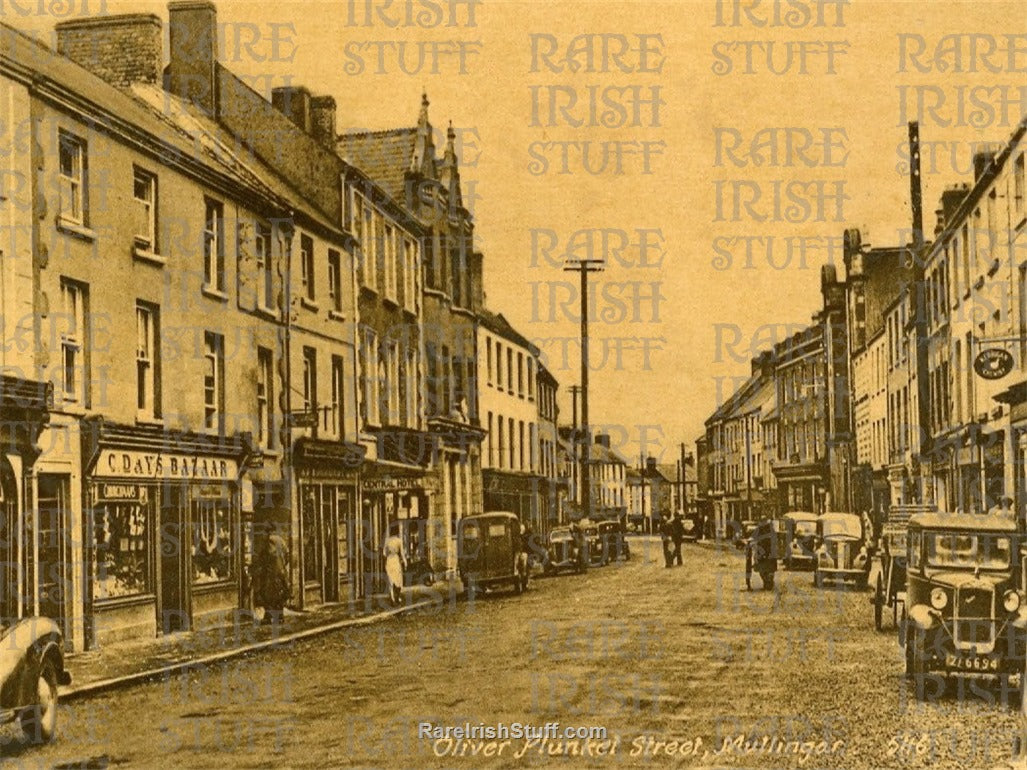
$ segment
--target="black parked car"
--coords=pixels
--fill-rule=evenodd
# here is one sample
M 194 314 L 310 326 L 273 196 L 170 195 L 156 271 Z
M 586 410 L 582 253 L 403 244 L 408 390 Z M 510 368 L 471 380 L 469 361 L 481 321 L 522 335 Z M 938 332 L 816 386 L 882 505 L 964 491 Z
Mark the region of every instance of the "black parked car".
M 597 524 L 603 565 L 622 558 L 626 560 L 630 559 L 630 550 L 623 525 L 618 521 L 604 521 Z
M 572 571 L 581 571 L 582 566 L 579 556 L 579 547 L 577 539 L 570 527 L 556 527 L 549 533 L 544 564 L 544 571 L 548 574 L 555 574 L 563 570 Z
M 30 741 L 41 743 L 51 741 L 56 733 L 57 717 L 58 685 L 70 685 L 71 679 L 64 667 L 63 638 L 61 630 L 52 619 L 41 617 L 28 617 L 0 627 L 0 725 L 19 719 L 23 731 Z

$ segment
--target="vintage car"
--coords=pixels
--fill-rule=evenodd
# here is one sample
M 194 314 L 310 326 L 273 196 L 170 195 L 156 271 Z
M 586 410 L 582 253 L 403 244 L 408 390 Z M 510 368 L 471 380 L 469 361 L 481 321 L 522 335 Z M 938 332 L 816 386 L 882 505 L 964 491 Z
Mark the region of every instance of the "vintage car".
M 610 520 L 599 522 L 597 526 L 601 555 L 601 563 L 605 564 L 622 558 L 626 560 L 630 559 L 630 550 L 625 530 L 620 521 Z
M 819 587 L 829 580 L 838 581 L 853 581 L 859 589 L 866 589 L 870 565 L 869 552 L 864 540 L 862 523 L 859 516 L 847 513 L 826 512 L 817 517 L 817 531 L 816 563 L 814 569 L 814 584 Z
M 572 530 L 578 539 L 579 557 L 583 566 L 595 566 L 604 564 L 602 543 L 600 538 L 597 524 L 588 519 L 582 519 L 572 525 Z
M 464 517 L 459 521 L 458 542 L 458 572 L 470 598 L 479 591 L 509 585 L 518 595 L 528 587 L 529 574 L 526 559 L 522 559 L 521 524 L 516 514 L 508 512 L 488 512 Z
M 692 542 L 699 540 L 702 535 L 702 525 L 703 527 L 702 517 L 696 513 L 686 513 L 682 515 L 682 522 L 684 529 L 684 540 Z
M 579 559 L 578 542 L 570 527 L 557 527 L 549 532 L 544 565 L 545 574 L 556 574 L 562 570 L 581 571 L 582 565 Z
M 984 515 L 925 513 L 910 518 L 907 543 L 906 606 L 904 622 L 900 623 L 899 641 L 905 648 L 906 676 L 912 678 L 918 699 L 942 693 L 947 677 L 997 681 L 1022 692 L 1025 654 L 1027 646 L 1027 605 L 1024 594 L 1024 569 L 1022 542 L 1013 516 L 997 513 Z
M 57 719 L 58 686 L 70 684 L 71 679 L 64 667 L 62 631 L 52 619 L 41 617 L 31 617 L 16 621 L 5 627 L 0 626 L 0 725 L 17 719 L 28 740 L 39 743 L 51 741 L 56 733 Z
M 886 608 L 891 609 L 893 624 L 898 627 L 901 609 L 905 603 L 908 523 L 904 522 L 888 522 L 882 526 L 879 551 L 880 561 L 873 600 L 875 629 L 882 632 L 884 625 L 884 612 Z
M 780 519 L 784 534 L 783 553 L 783 565 L 786 570 L 805 569 L 814 569 L 816 564 L 817 514 L 812 512 L 793 511 L 784 514 Z

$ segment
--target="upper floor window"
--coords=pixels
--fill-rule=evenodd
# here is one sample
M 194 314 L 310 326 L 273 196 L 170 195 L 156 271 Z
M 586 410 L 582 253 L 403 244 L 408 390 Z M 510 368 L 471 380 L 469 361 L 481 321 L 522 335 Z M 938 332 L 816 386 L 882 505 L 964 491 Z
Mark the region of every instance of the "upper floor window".
M 416 246 L 412 240 L 406 237 L 403 241 L 403 263 L 404 295 L 403 300 L 405 308 L 413 313 L 417 313 L 417 278 L 418 264 Z
M 486 364 L 487 383 L 490 387 L 493 383 L 493 354 L 491 340 L 487 335 L 485 339 L 486 358 L 487 366 Z
M 345 370 L 343 356 L 333 355 L 332 360 L 331 382 L 332 392 L 332 421 L 336 435 L 340 438 L 345 437 Z
M 84 140 L 62 131 L 59 135 L 60 208 L 60 217 L 82 226 L 86 224 L 86 198 L 85 193 L 87 166 L 86 145 Z
M 305 298 L 311 301 L 316 299 L 315 282 L 314 245 L 313 240 L 310 236 L 303 234 L 300 238 L 300 246 L 301 280 L 304 291 Z
M 517 390 L 519 398 L 525 398 L 524 356 L 522 352 L 518 352 L 517 357 L 517 381 L 518 385 Z
M 208 198 L 205 202 L 205 214 L 203 238 L 204 268 L 204 278 L 205 288 L 212 289 L 218 291 L 224 291 L 225 284 L 224 273 L 224 216 L 222 203 Z
M 534 360 L 530 356 L 527 360 L 527 393 L 529 400 L 534 400 L 535 396 L 535 375 Z
M 157 307 L 148 303 L 137 302 L 136 311 L 137 343 L 136 365 L 137 383 L 137 413 L 141 419 L 155 419 L 160 416 L 159 399 L 159 311 Z
M 272 232 L 269 224 L 261 222 L 256 227 L 255 247 L 257 267 L 259 278 L 259 301 L 263 308 L 269 310 L 273 309 L 275 305 L 274 298 L 274 292 L 272 250 Z
M 207 430 L 221 429 L 221 420 L 224 410 L 224 343 L 222 335 L 211 332 L 204 332 L 204 378 L 203 382 L 204 404 L 204 425 Z
M 341 313 L 343 310 L 342 287 L 342 272 L 341 255 L 339 251 L 330 249 L 328 252 L 327 264 L 328 270 L 328 288 L 329 310 L 336 313 Z
M 317 390 L 317 372 L 316 349 L 308 347 L 303 347 L 303 369 L 302 373 L 303 395 L 303 412 L 308 413 L 318 410 Z
M 136 245 L 153 253 L 158 252 L 157 239 L 157 218 L 156 214 L 157 192 L 157 180 L 155 175 L 135 166 L 133 178 L 133 196 L 136 207 L 136 215 L 133 234 Z
M 257 353 L 256 415 L 257 421 L 257 444 L 261 447 L 267 448 L 273 445 L 273 355 L 270 349 L 258 346 Z
M 63 325 L 61 336 L 62 359 L 61 363 L 62 391 L 65 400 L 86 405 L 87 383 L 87 353 L 86 344 L 89 337 L 87 323 L 88 290 L 85 284 L 61 278 L 61 298 L 63 317 Z
M 385 296 L 393 300 L 398 300 L 397 289 L 398 289 L 397 268 L 396 230 L 391 224 L 384 224 L 384 270 Z

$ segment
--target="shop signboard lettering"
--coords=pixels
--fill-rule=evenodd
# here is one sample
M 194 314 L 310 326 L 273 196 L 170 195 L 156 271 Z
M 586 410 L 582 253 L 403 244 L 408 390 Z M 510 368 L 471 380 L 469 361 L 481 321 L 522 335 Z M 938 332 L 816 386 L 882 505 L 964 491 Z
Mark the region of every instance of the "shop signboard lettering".
M 103 449 L 100 454 L 94 472 L 95 476 L 140 479 L 165 479 L 235 481 L 238 476 L 238 465 L 234 460 L 208 456 L 146 451 Z
M 139 493 L 140 489 L 137 485 L 131 484 L 115 484 L 105 483 L 99 486 L 99 498 L 103 501 L 135 501 L 139 499 Z

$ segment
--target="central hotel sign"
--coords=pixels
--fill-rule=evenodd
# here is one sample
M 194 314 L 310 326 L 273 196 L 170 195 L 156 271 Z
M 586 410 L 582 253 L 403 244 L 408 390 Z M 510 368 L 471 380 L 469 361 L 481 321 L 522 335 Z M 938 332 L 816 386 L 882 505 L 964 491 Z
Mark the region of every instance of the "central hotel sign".
M 223 481 L 235 481 L 238 475 L 238 466 L 235 460 L 209 456 L 147 451 L 103 449 L 100 453 L 94 472 L 95 476 L 140 479 L 203 481 L 212 480 Z

